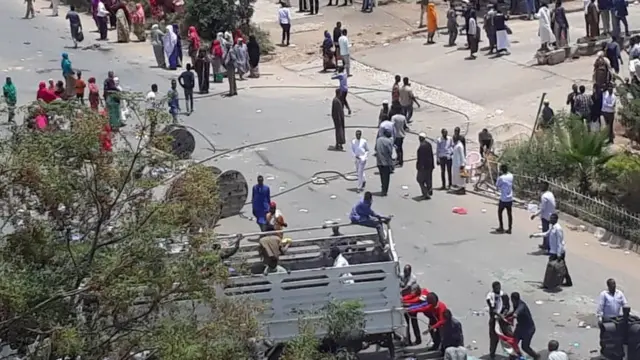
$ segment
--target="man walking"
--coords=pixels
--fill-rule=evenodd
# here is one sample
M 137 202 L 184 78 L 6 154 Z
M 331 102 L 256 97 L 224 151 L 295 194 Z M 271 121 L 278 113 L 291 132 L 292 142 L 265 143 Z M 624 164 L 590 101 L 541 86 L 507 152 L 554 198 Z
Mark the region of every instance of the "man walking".
M 171 88 L 168 92 L 167 96 L 169 108 L 169 111 L 173 119 L 173 123 L 176 124 L 178 123 L 178 115 L 180 111 L 179 102 L 179 95 L 177 89 L 177 82 L 175 79 L 171 79 Z
M 542 286 L 548 290 L 553 290 L 559 286 L 564 279 L 564 285 L 569 287 L 573 285 L 571 276 L 566 265 L 566 258 L 564 232 L 558 221 L 558 216 L 556 212 L 550 216 L 550 226 L 549 231 L 532 234 L 531 233 L 530 238 L 541 237 L 548 237 L 549 241 L 549 259 Z M 559 278 L 563 275 L 561 279 Z
M 363 138 L 361 130 L 357 130 L 355 133 L 355 138 L 351 142 L 351 147 L 352 153 L 355 159 L 355 165 L 357 177 L 357 193 L 361 192 L 366 186 L 365 169 L 369 152 L 368 142 Z
M 551 215 L 556 212 L 556 202 L 554 194 L 549 190 L 549 185 L 546 181 L 541 184 L 542 195 L 541 196 L 540 205 L 537 212 L 531 216 L 531 220 L 540 215 L 541 220 L 542 232 L 547 232 L 550 227 L 550 221 Z M 540 249 L 549 252 L 549 240 L 548 236 L 543 238 L 543 242 L 539 246 Z
M 282 46 L 289 46 L 290 44 L 291 15 L 290 10 L 288 6 L 285 2 L 281 2 L 281 6 L 278 11 L 278 17 L 279 21 L 282 31 L 282 35 L 281 42 Z
M 408 77 L 403 77 L 403 84 L 399 90 L 399 100 L 406 118 L 407 123 L 412 123 L 411 119 L 413 114 L 413 106 L 414 102 L 419 108 L 421 106 L 417 101 L 412 91 L 411 85 Z
M 609 84 L 607 88 L 602 97 L 602 106 L 601 111 L 608 129 L 608 140 L 609 144 L 613 144 L 615 135 L 614 134 L 614 124 L 617 100 L 616 96 L 613 91 L 613 85 Z
M 393 160 L 392 156 L 393 152 L 393 142 L 391 138 L 391 132 L 385 129 L 384 129 L 381 136 L 376 140 L 375 152 L 381 183 L 381 196 L 387 196 L 390 182 L 390 178 L 393 168 Z
M 185 101 L 187 113 L 190 114 L 193 112 L 193 107 L 194 103 L 193 98 L 193 92 L 195 85 L 195 78 L 194 74 L 192 70 L 192 66 L 189 62 L 186 66 L 186 70 L 182 72 L 178 79 L 179 84 L 183 89 L 185 97 Z
M 347 36 L 347 29 L 342 29 L 342 34 L 339 38 L 338 41 L 340 53 L 343 61 L 343 65 L 346 71 L 347 76 L 351 76 L 350 69 L 350 45 L 349 40 Z
M 71 37 L 74 44 L 74 48 L 78 48 L 78 41 L 81 41 L 80 35 L 82 28 L 81 20 L 78 13 L 75 10 L 75 5 L 70 5 L 70 11 L 67 13 L 66 18 L 69 21 Z
M 235 48 L 233 47 L 231 43 L 226 43 L 226 53 L 224 61 L 224 66 L 227 71 L 227 78 L 229 85 L 229 91 L 228 95 L 229 97 L 237 95 L 237 90 L 235 74 L 236 73 L 235 66 L 237 60 L 237 56 Z
M 33 4 L 35 0 L 25 0 L 26 5 L 27 3 L 26 13 L 24 18 L 27 19 L 30 17 L 33 18 L 35 17 L 34 4 Z
M 512 225 L 513 219 L 512 215 L 513 197 L 513 175 L 509 172 L 506 164 L 502 164 L 500 167 L 500 175 L 497 180 L 496 187 L 500 192 L 500 198 L 498 206 L 498 214 L 499 226 L 496 230 L 496 233 L 504 233 L 511 234 L 512 230 Z M 505 231 L 503 224 L 503 213 L 505 209 L 507 212 L 508 227 Z
M 406 117 L 402 114 L 395 114 L 390 118 L 394 125 L 394 131 L 395 135 L 394 139 L 394 144 L 396 151 L 396 159 L 397 167 L 402 167 L 404 162 L 403 151 L 403 145 L 404 139 L 406 135 L 406 130 L 408 130 Z
M 58 9 L 60 1 L 61 0 L 51 0 L 52 15 L 50 16 L 56 17 L 60 14 L 58 14 Z
M 448 133 L 446 129 L 443 128 L 441 131 L 441 137 L 437 138 L 436 144 L 437 148 L 436 149 L 437 163 L 440 167 L 441 173 L 441 190 L 445 190 L 451 187 L 452 179 L 452 163 L 453 141 L 451 137 L 448 137 Z M 448 186 L 445 177 L 445 171 L 446 171 L 448 182 Z
M 432 177 L 432 173 L 434 168 L 433 151 L 432 146 L 429 141 L 426 140 L 426 134 L 422 132 L 418 135 L 420 144 L 417 151 L 417 157 L 416 166 L 417 174 L 416 178 L 421 190 L 423 199 L 427 200 L 431 198 L 433 186 Z
M 319 0 L 309 0 L 310 7 L 310 11 L 309 14 L 312 15 L 316 15 L 318 14 L 319 6 Z

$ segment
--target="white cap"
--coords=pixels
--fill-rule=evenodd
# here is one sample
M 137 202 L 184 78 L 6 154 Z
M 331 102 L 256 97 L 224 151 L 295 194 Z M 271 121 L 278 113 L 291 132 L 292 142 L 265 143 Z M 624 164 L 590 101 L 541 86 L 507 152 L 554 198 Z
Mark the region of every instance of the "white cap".
M 426 134 L 427 133 L 421 132 L 417 135 L 420 137 L 425 138 L 427 137 Z
M 385 100 L 381 103 L 383 104 L 387 104 L 390 102 L 387 100 Z

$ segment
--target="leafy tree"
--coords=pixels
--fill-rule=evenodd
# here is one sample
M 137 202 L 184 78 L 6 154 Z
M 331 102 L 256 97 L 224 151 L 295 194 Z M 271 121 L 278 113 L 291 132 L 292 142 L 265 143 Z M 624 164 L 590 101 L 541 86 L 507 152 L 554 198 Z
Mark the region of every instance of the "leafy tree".
M 605 131 L 597 132 L 589 132 L 580 120 L 569 119 L 564 130 L 558 133 L 558 137 L 560 144 L 560 150 L 559 155 L 566 160 L 568 164 L 575 168 L 578 179 L 579 190 L 585 194 L 591 193 L 593 181 L 597 179 L 599 173 L 613 156 L 608 150 L 608 137 Z
M 186 2 L 186 24 L 195 26 L 199 29 L 202 36 L 208 39 L 213 39 L 218 32 L 233 31 L 241 26 L 249 24 L 254 11 L 252 3 L 248 0 L 192 0 Z
M 208 169 L 194 165 L 184 170 L 185 180 L 179 195 L 168 201 L 156 189 L 163 182 L 152 169 L 157 167 L 174 168 L 174 158 L 148 148 L 145 135 L 133 140 L 119 134 L 112 152 L 100 151 L 106 120 L 87 108 L 74 103 L 34 104 L 56 118 L 55 124 L 67 124 L 68 130 L 53 128 L 45 132 L 35 131 L 23 126 L 14 128 L 9 137 L 0 142 L 0 205 L 2 233 L 0 237 L 0 339 L 20 354 L 37 359 L 53 359 L 79 356 L 84 359 L 132 359 L 136 353 L 166 360 L 247 359 L 252 355 L 251 339 L 259 334 L 255 315 L 260 308 L 235 298 L 233 302 L 215 296 L 215 284 L 223 284 L 228 275 L 211 224 L 200 219 L 217 204 L 217 186 Z M 167 114 L 151 114 L 140 108 L 142 95 L 124 93 L 137 123 L 137 132 L 148 133 L 150 115 L 161 123 L 168 121 Z
M 626 134 L 629 138 L 637 143 L 640 143 L 640 86 L 635 84 L 630 84 L 622 83 L 617 86 L 616 91 L 621 106 L 618 107 L 618 115 L 617 120 L 626 128 Z

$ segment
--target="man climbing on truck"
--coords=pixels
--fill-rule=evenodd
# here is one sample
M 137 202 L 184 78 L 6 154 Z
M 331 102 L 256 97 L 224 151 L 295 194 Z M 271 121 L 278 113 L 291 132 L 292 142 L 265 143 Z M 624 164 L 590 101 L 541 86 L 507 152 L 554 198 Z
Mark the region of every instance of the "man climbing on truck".
M 385 238 L 384 232 L 382 226 L 383 223 L 388 223 L 390 219 L 389 217 L 385 217 L 374 212 L 372 208 L 373 196 L 371 192 L 367 191 L 364 195 L 363 199 L 358 202 L 352 209 L 350 215 L 350 220 L 352 224 L 355 224 L 376 229 L 381 237 L 381 240 Z
M 282 239 L 277 233 L 263 235 L 259 240 L 259 248 L 258 250 L 265 266 L 265 271 L 269 271 L 269 269 L 274 269 L 278 266 L 279 259 L 287 250 L 291 244 L 291 238 L 286 238 Z M 265 229 L 266 232 L 272 232 L 276 229 L 270 224 L 266 224 Z

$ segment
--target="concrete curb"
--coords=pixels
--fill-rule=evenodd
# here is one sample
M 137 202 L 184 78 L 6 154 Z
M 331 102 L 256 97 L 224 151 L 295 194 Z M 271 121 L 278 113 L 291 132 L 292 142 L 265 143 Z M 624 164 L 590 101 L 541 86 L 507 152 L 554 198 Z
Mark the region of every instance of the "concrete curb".
M 640 244 L 633 242 L 611 232 L 606 230 L 602 238 L 598 239 L 599 242 L 609 244 L 608 248 L 634 252 L 635 254 L 640 254 Z M 570 224 L 571 229 L 575 228 L 578 229 L 584 226 L 585 232 L 593 233 L 596 231 L 597 227 L 574 216 L 560 211 L 562 221 Z M 466 190 L 467 193 L 493 200 L 499 200 L 498 196 L 489 193 L 484 191 Z M 514 201 L 518 207 L 524 209 L 527 202 L 521 199 L 514 198 Z

